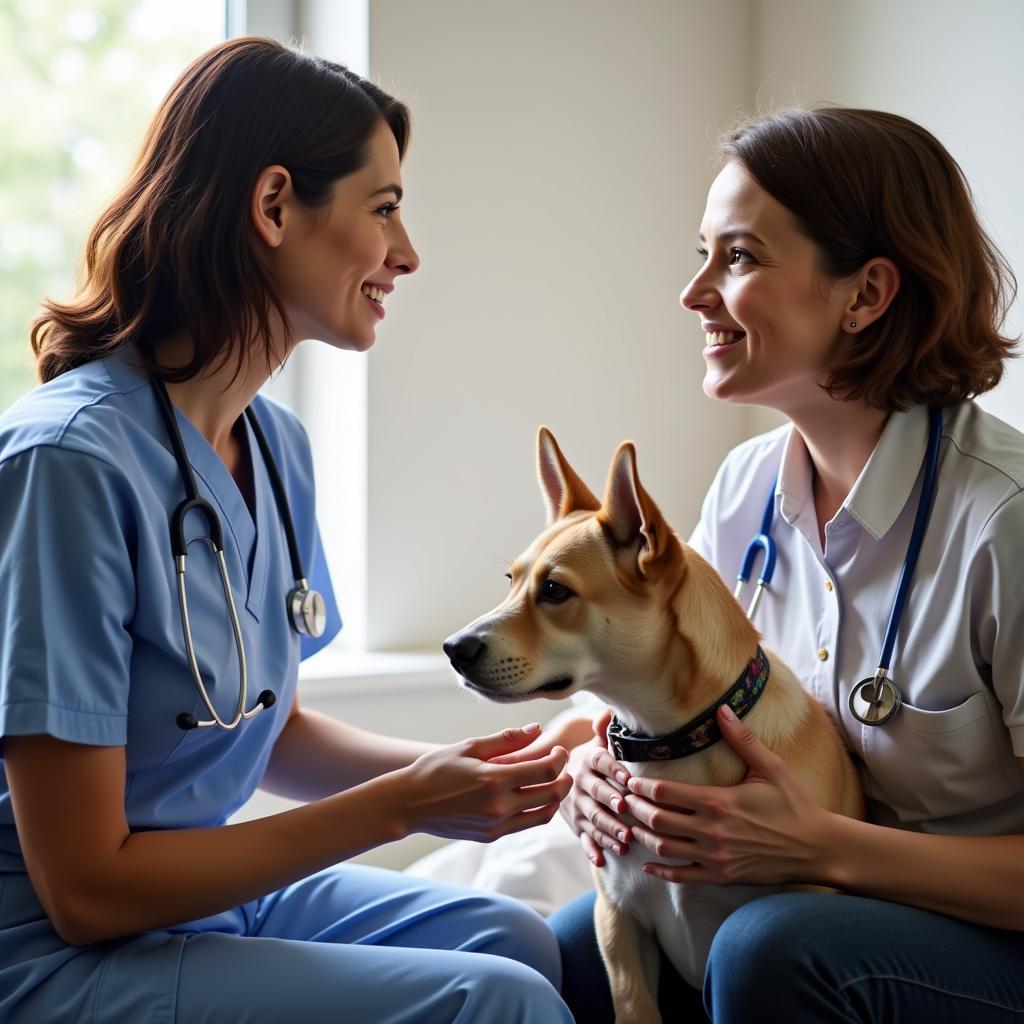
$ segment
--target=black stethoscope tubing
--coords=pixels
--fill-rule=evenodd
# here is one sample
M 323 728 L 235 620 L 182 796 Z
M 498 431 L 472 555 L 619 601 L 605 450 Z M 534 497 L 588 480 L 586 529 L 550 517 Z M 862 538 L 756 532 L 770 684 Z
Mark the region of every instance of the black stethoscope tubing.
M 175 564 L 180 613 L 187 654 L 195 683 L 211 719 L 198 721 L 192 713 L 182 712 L 175 721 L 183 729 L 217 726 L 229 730 L 274 704 L 277 696 L 271 689 L 262 690 L 253 709 L 246 710 L 248 677 L 244 644 L 223 553 L 223 529 L 216 509 L 199 494 L 194 475 L 177 423 L 174 409 L 163 381 L 152 373 L 150 380 L 187 496 L 174 510 L 170 519 L 171 546 Z M 189 618 L 185 581 L 188 543 L 184 529 L 185 517 L 193 510 L 200 512 L 206 520 L 208 536 L 193 538 L 210 544 L 216 556 L 236 646 L 240 676 L 238 705 L 232 720 L 223 720 L 213 706 L 196 659 Z M 287 594 L 286 605 L 291 627 L 302 636 L 322 637 L 326 626 L 326 611 L 322 595 L 310 589 L 302 568 L 297 540 L 286 494 L 274 457 L 252 406 L 244 409 L 267 469 L 280 519 L 285 532 L 295 587 Z

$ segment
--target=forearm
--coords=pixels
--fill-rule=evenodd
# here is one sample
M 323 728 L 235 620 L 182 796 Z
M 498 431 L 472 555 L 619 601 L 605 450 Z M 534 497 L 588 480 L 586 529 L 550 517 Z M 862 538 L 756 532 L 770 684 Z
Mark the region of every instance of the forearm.
M 410 764 L 423 753 L 437 748 L 437 744 L 406 740 L 373 733 L 348 725 L 320 712 L 299 706 L 290 717 L 275 745 L 261 784 L 261 789 L 294 799 L 315 800 L 343 791 Z
M 76 886 L 76 905 L 67 907 L 67 920 L 54 922 L 67 941 L 83 944 L 116 938 L 216 914 L 262 896 L 332 864 L 407 834 L 398 796 L 399 776 L 388 775 L 340 794 L 275 815 L 238 824 L 209 828 L 131 833 L 92 875 Z
M 848 892 L 909 904 L 979 924 L 1014 930 L 1024 930 L 1024 836 L 965 837 L 932 835 L 879 826 L 832 814 L 824 847 L 825 883 Z

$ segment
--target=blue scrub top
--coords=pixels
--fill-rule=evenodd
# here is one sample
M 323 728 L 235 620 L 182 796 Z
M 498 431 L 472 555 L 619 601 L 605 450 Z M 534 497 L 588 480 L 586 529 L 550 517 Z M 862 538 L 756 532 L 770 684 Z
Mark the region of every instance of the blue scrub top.
M 0 736 L 46 733 L 67 741 L 126 748 L 126 817 L 131 830 L 203 827 L 221 824 L 249 798 L 257 786 L 294 699 L 298 663 L 333 639 L 341 625 L 315 518 L 313 470 L 308 438 L 293 412 L 260 395 L 252 403 L 282 476 L 308 581 L 325 596 L 327 631 L 318 639 L 297 636 L 286 615 L 286 596 L 293 584 L 285 534 L 259 447 L 246 422 L 255 489 L 255 521 L 226 466 L 203 435 L 176 409 L 177 420 L 201 495 L 217 509 L 224 531 L 224 554 L 247 654 L 249 708 L 265 687 L 277 694 L 276 704 L 229 732 L 216 727 L 182 731 L 174 719 L 182 711 L 209 718 L 192 677 L 183 640 L 169 530 L 169 518 L 186 493 L 147 377 L 128 344 L 112 356 L 79 367 L 32 391 L 0 417 Z M 215 707 L 224 719 L 234 718 L 240 673 L 218 567 L 208 543 L 191 544 L 187 564 L 187 594 L 197 659 Z M 0 761 L 0 884 L 25 873 L 6 778 Z M 192 512 L 186 519 L 188 538 L 206 535 L 203 515 Z M 18 923 L 0 899 L 0 932 Z M 23 923 L 30 908 L 19 906 L 15 916 Z

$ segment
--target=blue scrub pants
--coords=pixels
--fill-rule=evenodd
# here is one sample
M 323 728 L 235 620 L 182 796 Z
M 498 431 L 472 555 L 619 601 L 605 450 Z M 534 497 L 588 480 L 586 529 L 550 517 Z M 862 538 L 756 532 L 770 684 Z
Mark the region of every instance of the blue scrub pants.
M 976 925 L 920 909 L 857 896 L 794 893 L 771 895 L 744 905 L 725 920 L 712 945 L 702 993 L 689 987 L 663 958 L 658 998 L 666 1022 L 713 1020 L 715 1024 L 931 1024 L 1022 1024 L 1024 1020 L 1024 933 Z M 559 938 L 563 963 L 563 996 L 579 1021 L 597 1024 L 613 1021 L 608 986 L 593 930 L 593 894 L 587 894 L 547 918 Z
M 458 1022 L 462 1024 L 572 1024 L 572 1017 L 559 996 L 560 969 L 558 945 L 542 917 L 516 900 L 358 865 L 338 865 L 238 909 L 238 929 L 193 932 L 170 929 L 82 950 L 83 956 L 66 964 L 18 1003 L 9 1024 L 45 1024 L 50 1021 L 234 1024 L 381 1024 Z M 92 968 L 71 991 L 75 976 L 85 973 L 85 960 Z

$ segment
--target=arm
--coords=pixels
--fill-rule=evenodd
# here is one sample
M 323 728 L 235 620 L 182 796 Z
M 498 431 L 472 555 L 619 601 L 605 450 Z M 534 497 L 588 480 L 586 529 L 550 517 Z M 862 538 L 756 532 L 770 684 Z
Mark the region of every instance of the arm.
M 822 882 L 846 891 L 919 907 L 979 924 L 1024 932 L 1024 835 L 973 837 L 935 835 L 890 828 L 829 814 L 820 834 Z
M 396 738 L 366 731 L 347 724 L 317 711 L 301 707 L 296 695 L 286 724 L 276 742 L 260 787 L 272 793 L 298 800 L 316 800 L 367 782 L 383 774 L 408 766 L 421 755 L 436 749 L 439 745 Z
M 1024 836 L 959 837 L 925 834 L 875 825 L 829 812 L 818 805 L 781 759 L 766 748 L 751 730 L 721 709 L 718 717 L 724 736 L 751 769 L 742 783 L 729 787 L 698 786 L 645 778 L 631 778 L 625 805 L 640 823 L 631 829 L 636 840 L 660 857 L 693 861 L 687 865 L 649 864 L 643 869 L 664 880 L 716 885 L 812 883 L 924 908 L 980 924 L 1024 931 Z
M 20 842 L 32 884 L 59 934 L 70 944 L 93 943 L 210 915 L 244 903 L 340 860 L 415 831 L 487 841 L 544 822 L 553 815 L 572 782 L 562 771 L 567 753 L 559 747 L 548 757 L 519 765 L 495 766 L 486 759 L 526 745 L 537 731 L 514 730 L 445 747 L 422 756 L 411 765 L 322 800 L 258 820 L 213 828 L 130 832 L 124 813 L 125 761 L 123 748 L 69 743 L 46 735 L 6 737 L 4 759 Z

